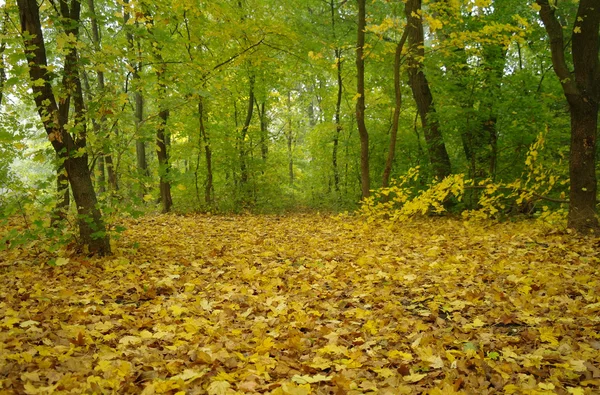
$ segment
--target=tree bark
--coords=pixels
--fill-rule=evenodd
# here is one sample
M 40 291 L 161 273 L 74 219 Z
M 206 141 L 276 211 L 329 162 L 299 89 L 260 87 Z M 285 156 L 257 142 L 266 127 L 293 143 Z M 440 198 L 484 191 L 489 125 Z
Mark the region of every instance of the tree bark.
M 36 0 L 18 0 L 19 15 L 24 39 L 24 52 L 29 64 L 29 73 L 32 84 L 33 97 L 39 114 L 51 144 L 60 158 L 64 160 L 64 164 L 77 208 L 80 242 L 89 249 L 90 253 L 102 255 L 110 254 L 110 243 L 102 217 L 99 209 L 88 166 L 88 156 L 86 152 L 85 120 L 83 118 L 83 98 L 78 72 L 76 47 L 71 48 L 64 60 L 64 72 L 62 88 L 66 94 L 59 105 L 56 101 L 50 76 L 47 72 L 47 62 L 45 45 L 38 7 Z M 80 15 L 80 1 L 72 0 L 70 7 L 66 1 L 60 1 L 60 12 L 63 19 L 65 32 L 77 38 Z M 74 122 L 77 133 L 75 138 L 64 128 L 69 120 L 70 97 L 74 97 Z
M 395 101 L 395 105 L 392 123 L 392 127 L 390 133 L 390 139 L 387 157 L 382 179 L 382 187 L 386 189 L 389 185 L 389 181 L 395 155 L 395 151 L 397 136 L 399 125 L 399 120 L 402 104 L 402 98 L 400 74 L 402 51 L 409 31 L 406 28 L 400 40 L 396 47 L 394 66 L 394 81 Z
M 568 217 L 568 227 L 583 233 L 592 230 L 599 231 L 600 227 L 596 211 L 597 195 L 596 154 L 599 104 L 600 100 L 600 62 L 598 55 L 600 48 L 600 7 L 597 0 L 580 0 L 574 25 L 572 45 L 573 74 L 569 69 L 566 61 L 563 29 L 556 15 L 554 6 L 550 5 L 548 0 L 537 0 L 537 4 L 541 7 L 539 12 L 549 38 L 554 70 L 561 84 L 570 109 L 571 125 L 570 169 L 570 201 Z
M 364 52 L 365 38 L 366 16 L 366 0 L 358 0 L 358 18 L 357 41 L 356 57 L 357 75 L 357 91 L 356 116 L 361 148 L 360 167 L 361 187 L 362 199 L 369 197 L 370 193 L 369 155 L 369 138 L 365 123 L 365 69 Z
M 415 102 L 420 116 L 425 138 L 427 145 L 428 152 L 434 175 L 440 180 L 451 174 L 451 166 L 449 156 L 439 127 L 439 123 L 435 117 L 435 108 L 431 91 L 427 80 L 423 70 L 423 60 L 425 56 L 423 23 L 421 13 L 421 0 L 407 0 L 405 7 L 405 12 L 407 20 L 408 40 L 410 49 L 409 56 L 409 81 Z

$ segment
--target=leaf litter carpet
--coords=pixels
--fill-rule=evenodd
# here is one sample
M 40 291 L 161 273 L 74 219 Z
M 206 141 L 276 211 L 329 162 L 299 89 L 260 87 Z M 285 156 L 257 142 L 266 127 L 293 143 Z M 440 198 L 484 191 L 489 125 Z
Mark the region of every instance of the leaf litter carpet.
M 447 219 L 424 219 L 389 228 L 346 217 L 335 218 L 317 215 L 220 217 L 160 215 L 125 221 L 126 230 L 114 244 L 114 256 L 103 258 L 62 257 L 53 268 L 25 249 L 0 252 L 0 394 L 247 394 L 600 394 L 600 240 L 552 232 L 527 222 L 512 224 L 473 224 Z

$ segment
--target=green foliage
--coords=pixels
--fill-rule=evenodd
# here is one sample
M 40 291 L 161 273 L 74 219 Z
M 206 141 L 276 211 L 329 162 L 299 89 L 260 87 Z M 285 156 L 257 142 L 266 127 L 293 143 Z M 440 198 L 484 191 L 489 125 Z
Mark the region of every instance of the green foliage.
M 467 179 L 464 174 L 454 174 L 440 181 L 436 180 L 429 184 L 420 183 L 420 172 L 418 167 L 410 169 L 406 174 L 393 180 L 389 187 L 375 190 L 371 196 L 363 201 L 359 213 L 369 221 L 397 222 L 420 216 L 444 214 L 449 210 L 462 212 L 463 218 L 471 220 L 501 219 L 508 215 L 521 213 L 530 215 L 537 211 L 539 218 L 556 224 L 564 223 L 566 211 L 559 204 L 564 203 L 566 181 L 552 169 L 557 168 L 557 164 L 551 165 L 543 162 L 546 132 L 541 133 L 529 149 L 525 163 L 526 171 L 521 177 L 509 183 L 495 182 L 490 179 L 478 181 Z M 465 195 L 469 191 L 476 192 L 477 203 L 475 208 L 469 209 L 463 202 Z M 562 190 L 560 199 L 552 198 L 551 194 Z M 541 209 L 537 208 L 538 201 L 545 202 Z M 549 201 L 556 210 L 551 211 L 549 204 L 544 201 Z
M 100 31 L 99 43 L 92 39 L 91 10 L 82 3 L 81 35 L 77 42 L 61 33 L 55 8 L 44 4 L 41 9 L 50 68 L 57 89 L 64 74 L 60 63 L 65 46 L 77 45 L 86 107 L 87 149 L 98 199 L 109 224 L 118 217 L 160 211 L 159 173 L 170 183 L 176 212 L 283 212 L 293 210 L 345 211 L 355 209 L 360 198 L 359 158 L 360 150 L 355 118 L 355 78 L 356 4 L 344 1 L 301 0 L 185 3 L 172 1 L 114 3 L 95 0 L 95 14 Z M 427 148 L 410 87 L 406 85 L 406 47 L 401 55 L 401 82 L 402 104 L 392 177 L 397 179 L 387 190 L 379 190 L 361 207 L 376 212 L 375 217 L 402 217 L 446 211 L 470 213 L 472 217 L 495 218 L 540 209 L 539 197 L 566 193 L 569 117 L 559 81 L 553 76 L 546 34 L 535 9 L 520 0 L 463 2 L 429 2 L 422 13 L 429 32 L 424 63 L 437 111 L 430 116 L 439 122 L 455 175 L 447 180 L 433 181 Z M 371 179 L 376 188 L 381 179 L 387 155 L 394 102 L 393 69 L 396 46 L 405 29 L 404 2 L 375 1 L 367 6 L 366 81 L 367 124 L 370 140 Z M 43 134 L 38 122 L 22 121 L 23 107 L 32 106 L 23 54 L 20 35 L 8 24 L 3 59 L 8 64 L 4 106 L 0 121 L 0 181 L 17 185 L 41 168 L 53 170 L 54 155 L 45 141 L 31 153 L 27 139 Z M 159 110 L 170 110 L 166 129 L 170 166 L 159 166 L 155 152 Z M 242 131 L 248 108 L 250 81 L 253 80 L 254 112 L 247 131 Z M 108 154 L 112 159 L 119 189 L 109 185 L 107 165 L 100 164 Z M 136 142 L 145 143 L 147 170 L 138 169 Z M 341 70 L 340 130 L 335 127 L 335 112 L 338 95 L 338 65 Z M 136 98 L 143 98 L 142 120 L 136 120 Z M 571 15 L 577 6 L 561 4 L 561 12 Z M 52 200 L 55 195 L 52 187 L 39 190 Z M 547 202 L 548 212 L 561 208 L 559 203 Z M 543 143 L 536 135 L 548 124 Z M 8 12 L 17 20 L 17 8 L 9 5 Z M 207 146 L 212 156 L 210 174 L 206 155 Z M 536 141 L 547 149 L 529 148 Z M 100 87 L 99 72 L 103 72 L 104 88 Z M 242 167 L 246 166 L 248 180 L 243 180 Z M 337 139 L 336 164 L 332 153 Z M 209 177 L 213 186 L 207 197 Z M 203 115 L 197 106 L 202 99 Z M 164 90 L 158 82 L 159 70 Z

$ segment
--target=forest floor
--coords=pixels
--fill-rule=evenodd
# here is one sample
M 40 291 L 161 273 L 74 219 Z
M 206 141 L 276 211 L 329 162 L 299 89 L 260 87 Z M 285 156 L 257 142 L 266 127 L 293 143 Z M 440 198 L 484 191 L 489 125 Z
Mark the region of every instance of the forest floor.
M 30 250 L 0 251 L 0 394 L 92 393 L 197 394 L 267 393 L 274 394 L 600 394 L 600 238 L 583 238 L 538 227 L 535 223 L 475 224 L 445 219 L 423 219 L 390 228 L 365 224 L 356 218 L 337 218 L 315 215 L 222 217 L 161 215 L 126 221 L 124 231 L 114 245 L 114 255 L 106 258 L 62 257 L 53 268 L 33 257 Z

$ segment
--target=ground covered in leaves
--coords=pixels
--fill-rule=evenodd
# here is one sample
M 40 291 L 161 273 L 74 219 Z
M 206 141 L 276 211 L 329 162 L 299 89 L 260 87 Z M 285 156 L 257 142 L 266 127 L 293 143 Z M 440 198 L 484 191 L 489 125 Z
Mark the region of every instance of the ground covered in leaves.
M 64 393 L 218 394 L 266 393 L 275 394 L 600 394 L 600 240 L 550 232 L 530 223 L 483 225 L 443 219 L 426 219 L 389 229 L 350 218 L 301 215 L 280 217 L 155 216 L 126 222 L 127 229 L 115 244 L 115 255 L 105 258 L 62 257 L 53 268 L 23 249 L 0 252 L 0 394 L 24 393 L 29 394 Z

